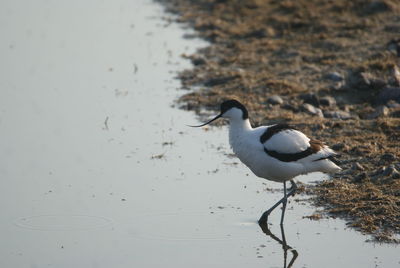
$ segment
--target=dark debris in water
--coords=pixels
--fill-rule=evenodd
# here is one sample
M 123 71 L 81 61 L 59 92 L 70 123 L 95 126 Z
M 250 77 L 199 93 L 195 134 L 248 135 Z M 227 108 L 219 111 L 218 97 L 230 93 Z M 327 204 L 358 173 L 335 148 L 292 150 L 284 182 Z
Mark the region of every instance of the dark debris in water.
M 339 164 L 344 170 L 331 181 L 324 182 L 307 191 L 315 196 L 315 202 L 325 207 L 330 214 L 347 219 L 350 225 L 366 233 L 372 234 L 379 241 L 391 241 L 395 234 L 400 234 L 400 149 L 400 87 L 399 56 L 400 2 L 391 0 L 320 1 L 314 0 L 286 1 L 262 0 L 172 0 L 166 1 L 158 0 L 165 4 L 170 11 L 179 14 L 178 20 L 192 26 L 202 38 L 210 41 L 210 45 L 193 54 L 184 56 L 193 62 L 193 68 L 179 74 L 184 88 L 197 88 L 182 97 L 179 101 L 182 108 L 196 111 L 200 116 L 204 109 L 217 111 L 221 101 L 230 98 L 237 98 L 248 107 L 254 125 L 288 122 L 313 137 L 324 141 L 340 153 Z

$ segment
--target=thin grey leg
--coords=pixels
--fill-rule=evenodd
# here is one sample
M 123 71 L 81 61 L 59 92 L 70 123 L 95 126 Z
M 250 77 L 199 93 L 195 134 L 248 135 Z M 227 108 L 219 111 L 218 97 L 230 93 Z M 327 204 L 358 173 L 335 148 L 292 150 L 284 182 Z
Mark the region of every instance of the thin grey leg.
M 297 190 L 297 186 L 293 180 L 290 180 L 291 184 L 291 186 L 290 190 L 287 194 L 286 196 L 285 196 L 281 199 L 269 209 L 263 213 L 258 222 L 261 223 L 266 223 L 268 219 L 269 214 L 280 204 L 284 202 L 286 200 L 287 202 L 287 198 L 295 194 L 296 190 Z M 281 224 L 283 221 L 283 215 L 281 218 Z M 284 191 L 286 188 L 286 186 L 284 182 Z M 286 207 L 286 204 L 285 205 Z
M 287 203 L 286 182 L 284 182 L 284 196 L 282 204 L 282 211 L 280 225 L 283 225 L 284 218 L 285 212 L 286 207 Z

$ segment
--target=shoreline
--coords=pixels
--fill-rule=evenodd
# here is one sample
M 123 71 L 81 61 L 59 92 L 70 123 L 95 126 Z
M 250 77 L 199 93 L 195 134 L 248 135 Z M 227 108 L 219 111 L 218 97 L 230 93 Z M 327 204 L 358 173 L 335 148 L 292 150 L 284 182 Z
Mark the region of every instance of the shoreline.
M 306 192 L 312 196 L 315 204 L 323 207 L 328 216 L 344 218 L 349 225 L 364 233 L 371 234 L 377 241 L 399 243 L 395 236 L 400 234 L 400 151 L 398 147 L 400 139 L 400 92 L 399 49 L 400 15 L 400 4 L 393 1 L 340 1 L 322 3 L 314 1 L 284 1 L 230 0 L 216 1 L 212 0 L 196 1 L 172 0 L 162 2 L 168 11 L 179 15 L 178 21 L 186 23 L 195 29 L 199 37 L 209 41 L 210 45 L 191 55 L 183 55 L 192 61 L 194 67 L 179 74 L 184 89 L 193 89 L 179 99 L 180 108 L 194 111 L 201 117 L 203 109 L 215 111 L 223 99 L 235 98 L 244 103 L 252 115 L 253 126 L 283 122 L 292 124 L 311 137 L 323 140 L 342 156 L 339 161 L 343 171 L 334 175 L 332 180 L 325 181 L 314 187 L 307 187 Z

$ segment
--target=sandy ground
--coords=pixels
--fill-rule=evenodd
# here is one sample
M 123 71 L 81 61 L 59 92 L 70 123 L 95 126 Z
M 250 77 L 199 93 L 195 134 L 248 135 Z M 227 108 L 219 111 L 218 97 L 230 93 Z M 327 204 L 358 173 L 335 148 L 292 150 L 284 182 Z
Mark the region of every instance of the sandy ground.
M 194 110 L 202 117 L 204 110 L 217 110 L 222 100 L 235 97 L 248 107 L 253 125 L 281 122 L 290 123 L 310 136 L 324 141 L 342 155 L 338 160 L 344 171 L 335 175 L 333 180 L 323 182 L 315 187 L 306 187 L 305 191 L 313 196 L 313 203 L 325 207 L 326 215 L 345 218 L 354 227 L 363 232 L 371 234 L 379 241 L 400 242 L 394 238 L 400 233 L 400 164 L 399 160 L 400 116 L 400 73 L 398 65 L 400 61 L 400 2 L 387 0 L 379 1 L 360 0 L 352 1 L 303 0 L 299 1 L 243 0 L 172 0 L 163 2 L 170 11 L 179 14 L 178 20 L 188 24 L 195 29 L 197 35 L 210 41 L 210 45 L 191 55 L 184 55 L 192 60 L 194 67 L 179 74 L 184 87 L 190 91 L 178 101 L 183 109 Z

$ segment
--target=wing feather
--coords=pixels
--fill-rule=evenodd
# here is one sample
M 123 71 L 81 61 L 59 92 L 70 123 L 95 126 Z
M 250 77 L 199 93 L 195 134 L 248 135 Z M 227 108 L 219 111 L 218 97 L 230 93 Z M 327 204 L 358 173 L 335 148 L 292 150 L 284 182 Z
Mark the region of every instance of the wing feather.
M 266 149 L 270 151 L 274 151 L 278 153 L 288 154 L 292 154 L 301 152 L 308 149 L 310 146 L 310 139 L 306 135 L 299 131 L 294 129 L 285 129 L 274 134 L 263 144 Z
M 266 128 L 264 132 L 260 137 L 260 142 L 263 144 L 265 153 L 272 157 L 284 162 L 291 162 L 295 161 L 304 162 L 311 162 L 326 159 L 336 155 L 334 151 L 320 141 L 311 139 L 301 132 L 286 125 L 275 125 Z

